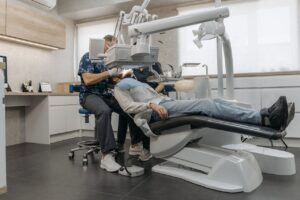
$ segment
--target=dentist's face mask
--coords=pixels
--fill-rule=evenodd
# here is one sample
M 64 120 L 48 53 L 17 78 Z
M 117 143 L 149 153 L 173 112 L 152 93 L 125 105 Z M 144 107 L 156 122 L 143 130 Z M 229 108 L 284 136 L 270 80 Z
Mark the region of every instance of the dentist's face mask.
M 116 85 L 116 86 L 120 88 L 122 90 L 129 90 L 139 86 L 147 86 L 147 84 L 143 83 L 140 82 L 132 78 L 126 78 L 122 80 Z

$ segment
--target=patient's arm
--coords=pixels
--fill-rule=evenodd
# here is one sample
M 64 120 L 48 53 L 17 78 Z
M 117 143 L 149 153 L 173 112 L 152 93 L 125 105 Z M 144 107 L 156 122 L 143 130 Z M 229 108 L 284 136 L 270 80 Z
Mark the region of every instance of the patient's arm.
M 126 90 L 121 90 L 120 88 L 116 87 L 115 86 L 114 95 L 123 110 L 127 113 L 136 114 L 140 112 L 144 111 L 148 109 L 152 109 L 155 112 L 159 114 L 160 118 L 164 120 L 168 118 L 168 111 L 163 107 L 157 104 L 153 103 L 135 102 L 128 91 Z
M 150 103 L 149 106 L 154 112 L 158 113 L 161 119 L 164 120 L 168 118 L 168 112 L 164 107 L 154 103 Z
M 149 103 L 139 102 L 135 102 L 127 90 L 122 90 L 116 86 L 114 90 L 114 95 L 120 105 L 123 110 L 127 113 L 135 114 L 146 110 L 150 108 L 149 105 Z
M 165 86 L 164 83 L 160 82 L 156 88 L 155 87 L 155 91 L 158 93 L 161 93 L 164 89 Z

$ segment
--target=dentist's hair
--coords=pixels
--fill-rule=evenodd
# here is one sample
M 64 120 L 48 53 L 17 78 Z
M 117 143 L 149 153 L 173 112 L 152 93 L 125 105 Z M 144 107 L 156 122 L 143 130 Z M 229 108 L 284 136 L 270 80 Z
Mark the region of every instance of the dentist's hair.
M 104 40 L 111 42 L 116 40 L 116 38 L 112 35 L 106 35 L 105 37 L 104 35 Z

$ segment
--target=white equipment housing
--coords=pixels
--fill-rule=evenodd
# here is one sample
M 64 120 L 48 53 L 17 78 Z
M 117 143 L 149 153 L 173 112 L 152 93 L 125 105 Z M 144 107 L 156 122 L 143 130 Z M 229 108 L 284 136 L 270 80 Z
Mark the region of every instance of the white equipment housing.
M 158 61 L 158 55 L 159 49 L 156 47 L 150 47 L 150 53 L 148 54 L 140 54 L 132 56 L 132 52 L 133 48 L 129 45 L 123 44 L 116 44 L 107 51 L 107 56 L 105 59 L 106 63 L 105 64 L 111 68 L 114 67 L 120 66 L 128 68 L 131 68 L 145 66 L 150 66 L 154 64 L 154 63 Z

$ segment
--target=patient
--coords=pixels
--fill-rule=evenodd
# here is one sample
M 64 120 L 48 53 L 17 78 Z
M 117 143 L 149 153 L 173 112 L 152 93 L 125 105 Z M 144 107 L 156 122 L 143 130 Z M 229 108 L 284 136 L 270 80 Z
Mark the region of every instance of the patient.
M 117 100 L 124 111 L 128 113 L 135 114 L 144 112 L 148 114 L 147 118 L 149 123 L 150 117 L 153 122 L 170 118 L 186 115 L 202 115 L 224 120 L 243 123 L 252 124 L 260 126 L 266 126 L 280 131 L 285 129 L 293 118 L 295 111 L 295 103 L 290 103 L 288 104 L 285 96 L 281 96 L 271 107 L 262 109 L 259 111 L 252 109 L 242 107 L 233 102 L 227 101 L 221 98 L 213 99 L 178 100 L 174 100 L 168 97 L 159 94 L 147 84 L 138 81 L 132 78 L 126 78 L 118 81 L 115 87 L 114 95 Z

